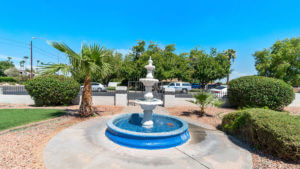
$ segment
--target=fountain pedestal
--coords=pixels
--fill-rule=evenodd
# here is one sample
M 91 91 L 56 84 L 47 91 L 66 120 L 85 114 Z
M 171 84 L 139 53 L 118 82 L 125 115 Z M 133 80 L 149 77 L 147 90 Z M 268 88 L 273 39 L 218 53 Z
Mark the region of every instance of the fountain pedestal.
M 152 110 L 152 108 L 148 110 L 144 109 L 143 111 L 144 115 L 142 122 L 142 126 L 147 128 L 148 127 L 153 127 L 152 115 L 153 111 L 154 107 L 155 108 L 154 106 Z
M 149 128 L 153 127 L 153 123 L 152 118 L 153 111 L 157 105 L 162 105 L 163 103 L 161 100 L 153 98 L 152 87 L 153 89 L 154 84 L 158 82 L 158 80 L 153 78 L 153 73 L 152 73 L 155 68 L 156 67 L 152 64 L 153 62 L 150 56 L 148 63 L 149 64 L 144 67 L 147 69 L 147 73 L 146 78 L 141 78 L 140 80 L 143 84 L 145 87 L 145 91 L 144 98 L 142 99 L 137 99 L 135 102 L 135 103 L 140 105 L 143 110 L 144 116 L 142 122 L 141 122 L 143 127 Z
M 144 113 L 143 120 L 141 122 L 143 127 L 149 128 L 153 127 L 153 123 L 152 118 L 153 110 L 157 107 L 155 106 L 160 105 L 164 103 L 162 101 L 158 99 L 152 98 L 153 99 L 149 101 L 141 99 L 140 100 L 136 100 L 135 103 L 140 105 L 143 110 L 143 115 Z

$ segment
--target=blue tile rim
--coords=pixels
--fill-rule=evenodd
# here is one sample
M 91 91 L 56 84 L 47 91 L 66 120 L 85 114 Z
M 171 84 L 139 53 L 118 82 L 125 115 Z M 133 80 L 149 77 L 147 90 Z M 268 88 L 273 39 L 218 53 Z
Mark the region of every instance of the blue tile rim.
M 118 127 L 113 124 L 114 121 L 119 119 L 122 118 L 128 117 L 128 118 L 133 114 L 137 114 L 135 113 L 130 113 L 128 114 L 116 115 L 109 120 L 106 124 L 109 130 L 113 132 L 118 133 L 129 136 L 146 137 L 154 137 L 152 138 L 159 137 L 170 136 L 177 135 L 182 133 L 188 129 L 188 125 L 186 122 L 179 118 L 173 116 L 167 115 L 158 114 L 152 113 L 158 116 L 162 116 L 175 119 L 176 120 L 182 123 L 182 127 L 179 128 L 175 130 L 167 132 L 149 133 L 145 133 L 129 131 Z M 139 115 L 142 115 L 144 113 L 139 113 Z
M 180 145 L 184 143 L 190 139 L 190 137 L 188 129 L 188 124 L 184 121 L 176 117 L 171 116 L 167 115 L 160 115 L 159 113 L 159 116 L 165 116 L 171 118 L 173 118 L 179 121 L 183 124 L 181 128 L 169 132 L 149 133 L 134 132 L 122 129 L 114 125 L 113 122 L 120 118 L 129 117 L 133 114 L 125 114 L 121 115 L 118 115 L 110 119 L 107 123 L 107 128 L 105 132 L 105 135 L 112 141 L 118 144 L 129 147 L 133 148 L 146 149 L 162 149 L 174 147 Z

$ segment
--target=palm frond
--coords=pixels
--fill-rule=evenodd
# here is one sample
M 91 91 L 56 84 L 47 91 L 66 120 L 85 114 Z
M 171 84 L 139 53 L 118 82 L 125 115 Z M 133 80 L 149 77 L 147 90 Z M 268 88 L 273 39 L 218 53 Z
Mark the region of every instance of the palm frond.
M 60 71 L 64 74 L 63 75 L 67 76 L 71 71 L 71 65 L 63 64 L 46 64 L 42 66 L 41 65 L 40 70 L 41 74 L 44 75 L 54 74 Z
M 66 54 L 67 54 L 67 55 L 71 60 L 74 59 L 80 60 L 80 56 L 75 52 L 68 46 L 64 43 L 57 42 L 53 41 L 47 41 L 49 44 L 58 50 Z

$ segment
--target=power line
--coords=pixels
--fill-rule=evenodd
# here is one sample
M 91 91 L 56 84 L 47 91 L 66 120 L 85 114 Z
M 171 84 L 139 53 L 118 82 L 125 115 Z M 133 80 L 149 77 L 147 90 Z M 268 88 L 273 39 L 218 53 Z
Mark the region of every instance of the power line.
M 12 46 L 19 47 L 23 48 L 30 49 L 28 46 L 24 45 L 25 46 L 17 44 L 13 44 L 9 42 L 2 42 L 0 41 L 1 44 Z
M 0 44 L 8 45 L 10 46 L 23 48 L 28 49 L 30 49 L 30 46 L 26 46 L 28 45 L 17 41 L 15 41 L 11 40 L 7 42 L 5 40 L 3 43 L 3 38 L 0 38 Z M 52 57 L 56 57 L 55 60 L 57 57 L 59 55 L 56 55 L 39 47 L 34 46 L 34 49 L 40 50 L 38 51 L 34 51 L 40 54 L 45 55 Z
M 0 36 L 0 40 L 5 41 L 9 41 L 8 43 L 6 42 L 1 42 L 8 45 L 18 46 L 19 47 L 23 47 L 25 46 L 25 48 L 27 44 L 29 48 L 30 46 L 30 44 L 28 43 L 23 42 L 7 38 L 1 37 Z M 34 46 L 34 49 L 37 49 L 43 52 L 51 55 L 56 56 L 56 54 L 54 54 L 48 51 L 36 46 Z M 17 43 L 15 44 L 10 44 L 12 43 Z M 24 46 L 22 46 L 23 44 Z M 16 45 L 17 44 L 19 45 Z
M 0 39 L 4 40 L 9 41 L 20 44 L 24 44 L 30 46 L 30 44 L 25 42 L 18 41 L 13 39 L 2 37 L 0 37 Z
M 36 46 L 33 46 L 33 49 L 37 49 L 41 51 L 42 52 L 44 52 L 54 56 L 58 56 L 57 55 L 43 49 Z

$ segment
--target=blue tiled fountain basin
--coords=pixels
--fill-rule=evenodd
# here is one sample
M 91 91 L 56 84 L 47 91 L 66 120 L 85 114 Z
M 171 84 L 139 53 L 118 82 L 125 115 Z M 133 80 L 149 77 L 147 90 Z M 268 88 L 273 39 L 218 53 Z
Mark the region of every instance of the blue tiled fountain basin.
M 143 114 L 134 113 L 132 114 L 125 114 L 116 116 L 111 119 L 107 122 L 107 126 L 106 135 L 109 139 L 118 144 L 125 146 L 134 148 L 147 149 L 161 149 L 168 148 L 180 145 L 186 142 L 190 137 L 188 130 L 188 126 L 186 122 L 178 118 L 171 116 L 157 114 L 153 114 L 153 121 L 154 123 L 153 128 L 148 128 L 142 127 L 141 122 Z

